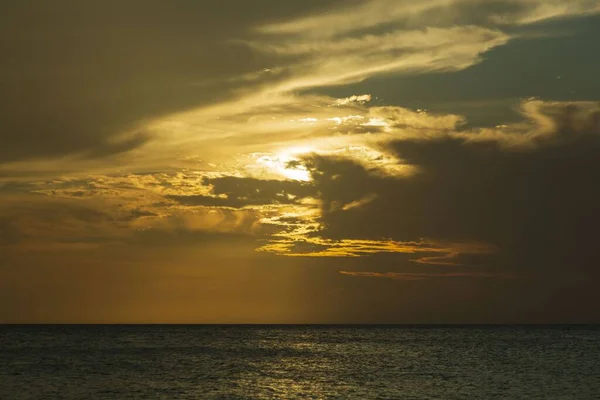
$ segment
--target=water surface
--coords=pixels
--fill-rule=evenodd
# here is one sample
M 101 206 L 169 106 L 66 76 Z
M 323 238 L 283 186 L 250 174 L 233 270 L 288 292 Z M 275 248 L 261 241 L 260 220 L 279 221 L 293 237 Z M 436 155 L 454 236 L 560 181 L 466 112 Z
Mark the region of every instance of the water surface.
M 0 398 L 9 400 L 30 399 L 256 399 L 280 398 L 406 399 L 600 399 L 600 329 L 596 326 L 521 326 L 517 327 L 465 326 L 426 327 L 418 326 L 0 326 Z

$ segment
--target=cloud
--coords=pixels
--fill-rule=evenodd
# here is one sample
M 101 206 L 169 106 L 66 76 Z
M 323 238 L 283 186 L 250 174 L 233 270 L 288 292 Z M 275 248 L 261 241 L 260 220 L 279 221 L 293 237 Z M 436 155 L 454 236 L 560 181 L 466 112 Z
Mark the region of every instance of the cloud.
M 398 25 L 403 28 L 428 26 L 432 24 L 447 25 L 477 23 L 497 23 L 510 25 L 535 23 L 549 19 L 589 14 L 600 12 L 600 5 L 597 0 L 576 0 L 565 2 L 557 0 L 425 0 L 418 2 L 407 0 L 379 0 L 375 1 L 362 2 L 342 8 L 332 8 L 326 13 L 307 16 L 283 22 L 262 26 L 261 31 L 271 34 L 300 35 L 304 34 L 316 37 L 330 37 L 353 34 L 359 32 L 366 32 L 380 25 Z
M 408 15 L 424 12 L 436 6 L 451 3 L 444 0 L 430 0 L 417 3 L 405 1 L 384 0 L 377 2 L 364 3 L 340 9 L 333 9 L 321 15 L 313 15 L 285 22 L 263 26 L 260 31 L 271 34 L 311 34 L 316 37 L 320 35 L 333 36 L 364 29 L 393 21 Z
M 326 86 L 344 84 L 360 81 L 372 76 L 394 72 L 415 73 L 458 70 L 466 68 L 478 62 L 479 55 L 494 47 L 506 44 L 510 37 L 500 31 L 474 26 L 458 26 L 458 27 L 440 28 L 431 27 L 424 30 L 399 30 L 377 35 L 371 34 L 359 38 L 349 37 L 334 37 L 316 40 L 312 33 L 299 38 L 287 38 L 275 37 L 276 42 L 283 40 L 283 44 L 270 44 L 266 40 L 253 45 L 259 50 L 268 54 L 300 56 L 299 60 L 289 68 L 290 78 L 279 83 L 276 88 L 283 92 Z
M 385 273 L 371 272 L 361 272 L 339 271 L 340 274 L 348 276 L 357 277 L 388 279 L 402 281 L 416 281 L 430 279 L 462 279 L 466 278 L 477 279 L 515 279 L 515 276 L 509 274 L 495 273 L 469 272 L 439 273 L 409 273 L 389 272 Z
M 420 264 L 437 265 L 461 265 L 453 263 L 439 263 L 439 259 L 451 259 L 466 255 L 490 255 L 496 251 L 493 247 L 478 243 L 457 243 L 426 241 L 427 240 L 401 242 L 392 240 L 352 239 L 333 240 L 315 236 L 321 231 L 317 230 L 305 232 L 298 230 L 280 232 L 272 236 L 268 243 L 256 250 L 291 257 L 360 257 L 383 253 L 395 254 L 443 254 L 440 256 L 422 257 L 414 261 Z
M 302 182 L 270 180 L 263 180 L 251 178 L 227 177 L 219 177 L 221 178 L 205 179 L 203 183 L 211 186 L 211 195 L 170 195 L 166 197 L 183 205 L 194 206 L 221 206 L 237 208 L 255 205 L 284 204 L 297 204 L 301 199 L 316 195 L 312 186 Z
M 121 140 L 114 142 L 115 141 L 100 143 L 92 149 L 83 152 L 82 157 L 89 158 L 100 158 L 115 155 L 133 150 L 142 146 L 147 143 L 150 138 L 148 134 L 139 133 L 130 137 L 121 139 Z
M 380 253 L 421 253 L 413 262 L 424 265 L 457 266 L 471 265 L 469 257 L 478 255 L 506 254 L 515 245 L 513 235 L 529 230 L 543 236 L 529 219 L 537 212 L 564 195 L 554 185 L 564 181 L 557 164 L 576 174 L 565 185 L 577 189 L 588 204 L 583 184 L 575 185 L 578 179 L 594 180 L 594 160 L 598 137 L 598 104 L 586 102 L 563 103 L 532 100 L 522 104 L 523 122 L 492 129 L 463 129 L 464 119 L 456 115 L 433 114 L 396 107 L 377 107 L 353 106 L 366 120 L 376 116 L 385 122 L 387 131 L 361 137 L 362 146 L 304 152 L 276 168 L 300 168 L 309 175 L 310 181 L 273 180 L 187 171 L 67 178 L 6 187 L 26 193 L 73 201 L 110 210 L 110 219 L 125 232 L 131 229 L 168 229 L 175 220 L 188 221 L 185 229 L 220 230 L 221 222 L 200 224 L 199 220 L 220 221 L 219 213 L 247 209 L 253 231 L 273 234 L 258 250 L 290 256 L 315 257 L 354 257 Z M 234 224 L 230 229 L 248 232 L 249 228 Z M 548 222 L 557 216 L 547 214 Z
M 96 4 L 67 0 L 50 6 L 10 0 L 0 18 L 0 35 L 5 38 L 0 44 L 0 52 L 5 58 L 0 72 L 2 80 L 0 123 L 3 144 L 0 148 L 0 162 L 55 158 L 76 154 L 85 154 L 90 157 L 100 157 L 131 150 L 145 143 L 141 136 L 128 140 L 129 134 L 143 130 L 148 121 L 173 113 L 230 98 L 241 85 L 232 79 L 276 63 L 273 57 L 258 57 L 249 47 L 233 42 L 238 38 L 251 36 L 251 28 L 258 24 L 293 16 L 323 7 L 323 2 L 310 1 L 285 5 L 273 0 L 259 0 L 250 6 L 246 1 L 230 0 L 215 4 L 184 2 L 175 4 L 152 0 L 148 1 L 132 0 L 125 3 L 111 0 Z
M 371 119 L 375 119 L 382 122 L 388 127 L 408 129 L 429 130 L 455 130 L 466 123 L 465 117 L 452 114 L 436 115 L 428 113 L 426 110 L 419 110 L 415 111 L 400 107 L 386 106 L 388 107 L 373 107 L 369 109 L 369 115 Z
M 136 202 L 128 201 L 125 197 L 107 198 L 102 199 L 85 196 L 67 197 L 21 195 L 11 201 L 5 201 L 0 208 L 0 245 L 4 250 L 21 253 L 26 252 L 106 249 L 150 245 L 175 246 L 186 246 L 208 242 L 225 242 L 229 240 L 243 240 L 250 245 L 263 235 L 273 233 L 281 229 L 272 225 L 264 227 L 260 222 L 264 214 L 257 210 L 236 210 L 219 207 L 196 207 L 192 210 L 185 207 L 172 206 L 168 203 Z
M 109 214 L 95 207 L 88 205 L 74 204 L 62 201 L 50 201 L 42 202 L 34 198 L 22 198 L 6 201 L 0 208 L 0 232 L 3 239 L 1 244 L 15 250 L 22 250 L 51 249 L 58 251 L 67 248 L 86 249 L 113 244 L 119 240 L 124 234 L 122 222 Z
M 373 31 L 344 35 L 343 27 L 320 24 L 315 29 L 307 28 L 292 35 L 288 34 L 287 23 L 303 25 L 303 16 L 273 23 L 257 24 L 253 33 L 238 42 L 252 49 L 258 59 L 277 60 L 276 64 L 249 75 L 243 80 L 243 84 L 230 99 L 152 120 L 147 128 L 155 136 L 155 147 L 146 146 L 147 153 L 166 152 L 195 155 L 201 159 L 211 157 L 216 162 L 230 162 L 230 155 L 242 151 L 265 152 L 278 145 L 313 136 L 330 136 L 333 132 L 361 134 L 385 131 L 387 121 L 382 117 L 366 115 L 365 111 L 370 95 L 351 95 L 337 99 L 310 93 L 316 89 L 362 81 L 369 78 L 393 74 L 419 74 L 462 70 L 480 62 L 487 51 L 507 43 L 511 38 L 509 34 L 493 27 L 473 24 L 435 25 L 414 27 L 388 24 L 386 9 L 377 1 L 368 7 L 379 11 L 371 14 Z M 370 19 L 359 9 L 349 6 L 338 9 L 334 7 L 325 17 L 350 13 L 353 19 L 362 20 Z M 403 7 L 391 6 L 396 16 L 410 14 L 412 8 L 427 11 L 441 2 L 429 2 L 431 6 L 418 6 L 403 2 Z M 446 121 L 435 121 L 433 117 L 422 129 L 436 123 L 445 128 L 461 123 L 458 117 L 446 116 Z M 334 34 L 328 34 L 330 28 L 342 30 Z
M 322 230 L 318 233 L 325 241 L 376 240 L 387 238 L 402 242 L 422 238 L 433 241 L 484 242 L 497 249 L 491 262 L 502 267 L 503 273 L 532 276 L 559 284 L 569 282 L 588 282 L 598 277 L 597 262 L 600 258 L 594 232 L 600 221 L 596 205 L 600 200 L 600 192 L 595 184 L 600 178 L 600 105 L 593 103 L 564 103 L 532 101 L 523 105 L 524 114 L 530 121 L 500 128 L 493 134 L 486 130 L 445 133 L 421 138 L 409 137 L 391 141 L 387 146 L 402 162 L 415 167 L 415 174 L 398 177 L 377 175 L 353 161 L 317 156 L 309 160 L 314 181 L 320 193 Z M 446 253 L 418 258 L 416 262 L 431 265 L 462 265 L 454 259 L 456 251 L 449 249 Z M 372 193 L 378 196 L 362 207 L 346 210 L 331 205 L 336 204 L 350 204 Z
M 4 137 L 0 160 L 17 164 L 10 170 L 22 170 L 24 160 L 40 163 L 34 172 L 40 174 L 57 167 L 48 160 L 59 160 L 61 171 L 110 167 L 108 162 L 83 165 L 79 162 L 62 162 L 66 156 L 80 156 L 85 159 L 109 157 L 118 154 L 135 152 L 130 161 L 138 165 L 142 157 L 146 168 L 151 168 L 181 152 L 201 152 L 199 144 L 188 150 L 189 138 L 227 139 L 241 145 L 244 130 L 228 131 L 225 125 L 215 124 L 213 119 L 226 118 L 228 109 L 235 115 L 258 114 L 257 106 L 277 106 L 302 90 L 359 81 L 384 74 L 397 73 L 408 74 L 460 70 L 478 63 L 487 50 L 506 44 L 514 35 L 505 27 L 569 16 L 597 13 L 600 9 L 597 1 L 579 0 L 568 2 L 533 0 L 509 1 L 426 0 L 417 3 L 403 0 L 382 0 L 349 4 L 341 1 L 283 3 L 271 0 L 261 0 L 250 6 L 245 1 L 233 0 L 212 4 L 145 2 L 134 0 L 125 5 L 110 1 L 95 6 L 67 0 L 56 6 L 33 7 L 27 2 L 12 2 L 0 23 L 2 37 L 10 38 L 0 43 L 0 52 L 7 55 L 2 71 L 4 85 L 0 100 L 5 106 L 0 113 L 0 126 Z M 190 109 L 199 118 L 190 135 L 171 121 Z M 347 104 L 366 101 L 358 97 Z M 158 132 L 156 126 L 169 129 Z
M 86 248 L 125 246 L 138 243 L 137 238 L 161 237 L 172 245 L 172 236 L 186 238 L 187 244 L 195 237 L 200 241 L 206 241 L 213 234 L 220 238 L 229 235 L 237 237 L 248 237 L 260 233 L 261 227 L 259 221 L 264 214 L 256 210 L 235 210 L 219 207 L 215 203 L 208 207 L 190 207 L 179 204 L 171 199 L 181 197 L 184 192 L 188 198 L 194 198 L 195 193 L 209 193 L 210 187 L 201 185 L 206 176 L 200 176 L 194 173 L 180 173 L 135 174 L 110 176 L 92 176 L 85 179 L 65 178 L 47 181 L 2 185 L 6 189 L 0 209 L 0 231 L 3 245 L 11 246 L 12 250 Z M 264 230 L 274 230 L 273 225 Z
M 347 211 L 352 209 L 361 207 L 371 202 L 376 199 L 377 195 L 375 194 L 367 194 L 362 198 L 356 201 L 346 204 L 342 206 L 342 210 Z
M 369 94 L 365 94 L 363 95 L 355 95 L 345 98 L 336 100 L 334 105 L 345 105 L 353 103 L 358 103 L 363 104 L 371 101 L 373 97 Z
M 197 171 L 101 176 L 85 179 L 67 179 L 31 184 L 29 191 L 47 196 L 85 201 L 98 198 L 115 210 L 117 204 L 125 199 L 128 205 L 111 214 L 114 221 L 131 222 L 127 229 L 167 229 L 177 219 L 184 221 L 221 221 L 208 215 L 209 210 L 250 209 L 252 230 L 272 234 L 263 245 L 256 245 L 261 251 L 290 256 L 315 257 L 354 257 L 385 253 L 421 253 L 411 261 L 417 264 L 459 267 L 484 264 L 500 255 L 515 270 L 525 262 L 515 259 L 515 235 L 536 234 L 526 242 L 534 246 L 546 232 L 537 232 L 541 224 L 538 212 L 550 221 L 566 217 L 548 214 L 549 204 L 564 196 L 555 185 L 565 181 L 558 164 L 575 173 L 564 186 L 576 188 L 586 204 L 593 191 L 575 183 L 580 179 L 593 181 L 595 170 L 593 158 L 598 140 L 598 104 L 586 102 L 563 103 L 532 100 L 522 104 L 523 122 L 492 129 L 463 129 L 464 118 L 454 115 L 433 114 L 396 107 L 374 107 L 359 109 L 365 119 L 377 116 L 386 122 L 387 131 L 377 133 L 376 139 L 364 143 L 370 147 L 307 152 L 287 162 L 289 168 L 305 168 L 312 180 L 305 182 L 202 174 Z M 195 224 L 198 229 L 215 230 L 222 222 Z M 397 167 L 384 174 L 381 162 Z M 540 268 L 538 260 L 530 260 L 533 269 Z M 470 261 L 472 256 L 493 256 Z M 580 252 L 591 250 L 588 244 Z M 192 218 L 192 209 L 199 214 Z M 563 263 L 570 262 L 563 254 Z
M 449 253 L 441 255 L 421 257 L 412 261 L 419 264 L 435 265 L 450 266 L 460 266 L 465 264 L 459 264 L 456 260 L 462 255 L 458 252 L 452 252 L 454 253 Z
M 519 6 L 515 13 L 510 14 L 504 13 L 491 16 L 491 21 L 503 24 L 529 24 L 536 23 L 550 19 L 595 14 L 600 12 L 600 2 L 596 0 L 578 0 L 567 2 L 556 0 L 523 0 L 514 2 Z

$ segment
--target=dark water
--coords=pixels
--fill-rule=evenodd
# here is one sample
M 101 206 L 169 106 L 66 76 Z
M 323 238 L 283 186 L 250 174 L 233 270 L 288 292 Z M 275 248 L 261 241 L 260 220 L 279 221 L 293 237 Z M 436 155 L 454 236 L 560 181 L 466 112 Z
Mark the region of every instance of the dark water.
M 600 399 L 600 328 L 591 326 L 531 327 L 410 327 L 210 326 L 32 326 L 26 327 L 0 326 L 0 399 L 164 399 L 257 398 L 431 399 Z

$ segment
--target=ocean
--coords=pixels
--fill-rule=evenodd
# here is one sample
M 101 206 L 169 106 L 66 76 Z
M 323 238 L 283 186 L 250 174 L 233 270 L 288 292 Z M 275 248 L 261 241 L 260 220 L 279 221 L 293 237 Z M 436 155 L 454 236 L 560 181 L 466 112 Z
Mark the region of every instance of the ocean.
M 0 400 L 34 399 L 392 399 L 600 399 L 600 326 L 236 326 L 184 325 L 94 326 L 6 326 L 0 326 Z

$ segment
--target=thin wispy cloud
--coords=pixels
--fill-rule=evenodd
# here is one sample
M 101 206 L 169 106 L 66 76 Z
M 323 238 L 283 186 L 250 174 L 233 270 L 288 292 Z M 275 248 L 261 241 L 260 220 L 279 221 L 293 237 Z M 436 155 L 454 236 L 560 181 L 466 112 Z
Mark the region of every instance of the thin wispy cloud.
M 466 278 L 475 279 L 515 279 L 513 275 L 498 273 L 484 273 L 472 272 L 450 273 L 412 273 L 390 272 L 383 273 L 373 272 L 362 272 L 340 271 L 340 274 L 354 277 L 371 278 L 386 279 L 402 281 L 415 281 L 431 279 L 462 279 Z

